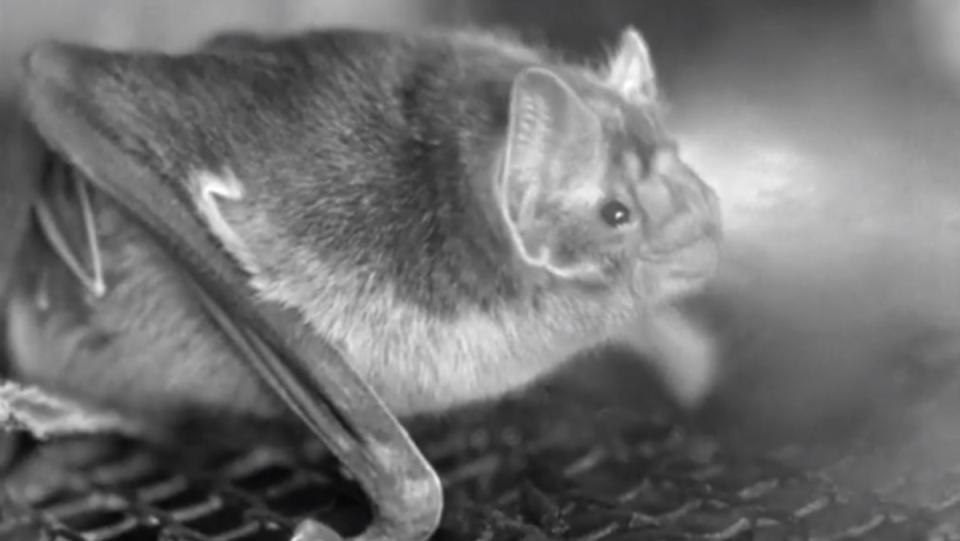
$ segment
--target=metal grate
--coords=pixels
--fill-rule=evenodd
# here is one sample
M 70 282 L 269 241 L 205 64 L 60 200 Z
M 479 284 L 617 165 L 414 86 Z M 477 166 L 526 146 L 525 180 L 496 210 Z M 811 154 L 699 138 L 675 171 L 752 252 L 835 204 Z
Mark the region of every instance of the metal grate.
M 733 430 L 712 436 L 676 422 L 667 413 L 609 408 L 598 410 L 563 394 L 512 401 L 493 408 L 479 409 L 417 427 L 416 437 L 445 480 L 448 506 L 437 540 L 535 540 L 558 539 L 625 541 L 690 539 L 721 540 L 960 539 L 960 439 L 944 428 L 960 405 L 960 395 L 952 390 L 885 411 L 882 424 L 868 423 L 841 441 L 773 446 L 743 445 L 753 439 Z M 4 481 L 6 502 L 0 508 L 0 540 L 64 539 L 73 541 L 284 540 L 299 519 L 313 515 L 347 534 L 359 531 L 368 518 L 363 498 L 319 449 L 307 448 L 293 453 L 259 450 L 236 453 L 179 449 L 173 451 L 149 448 L 135 442 L 102 438 L 61 442 L 40 447 Z

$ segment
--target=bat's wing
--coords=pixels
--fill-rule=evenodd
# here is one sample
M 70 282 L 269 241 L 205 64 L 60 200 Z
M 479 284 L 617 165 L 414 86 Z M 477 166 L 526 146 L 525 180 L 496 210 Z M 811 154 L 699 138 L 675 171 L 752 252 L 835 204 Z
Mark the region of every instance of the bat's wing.
M 213 320 L 236 347 L 239 359 L 248 364 L 331 451 L 337 456 L 367 492 L 375 508 L 375 521 L 360 539 L 409 541 L 427 538 L 438 525 L 443 495 L 436 475 L 403 428 L 334 344 L 313 333 L 303 332 L 303 320 L 294 310 L 258 299 L 248 284 L 248 277 L 219 244 L 199 216 L 182 182 L 157 173 L 149 153 L 132 151 L 128 140 L 84 102 L 86 89 L 76 81 L 75 65 L 89 60 L 92 49 L 52 44 L 35 49 L 25 62 L 25 95 L 30 119 L 45 141 L 80 171 L 92 188 L 103 192 L 155 237 L 157 242 L 183 270 L 184 280 L 193 286 Z M 297 539 L 321 538 L 322 527 L 305 523 Z M 322 378 L 303 368 L 309 365 L 325 367 Z M 96 287 L 96 273 L 88 266 L 91 283 Z
M 15 272 L 16 256 L 28 229 L 30 216 L 30 203 L 36 191 L 35 179 L 40 176 L 44 154 L 42 142 L 28 127 L 28 123 L 16 106 L 13 99 L 0 102 L 0 195 L 0 306 L 5 305 L 9 287 Z M 14 418 L 14 403 L 0 391 L 0 471 L 12 465 L 19 454 L 23 440 L 20 433 L 8 431 L 10 427 L 28 428 L 32 425 L 21 418 Z M 0 334 L 0 385 L 4 384 L 3 378 L 9 377 L 8 350 L 2 331 Z M 0 310 L 0 329 L 5 328 L 4 313 Z
M 29 127 L 28 123 L 10 99 L 10 103 L 0 103 L 0 126 L 5 127 L 0 134 L 0 233 L 0 297 L 0 301 L 7 290 L 7 286 L 13 274 L 16 255 L 27 230 L 30 219 L 30 203 L 34 198 L 37 188 L 35 180 L 41 176 L 45 152 L 42 142 Z M 4 375 L 2 356 L 0 353 L 0 376 Z

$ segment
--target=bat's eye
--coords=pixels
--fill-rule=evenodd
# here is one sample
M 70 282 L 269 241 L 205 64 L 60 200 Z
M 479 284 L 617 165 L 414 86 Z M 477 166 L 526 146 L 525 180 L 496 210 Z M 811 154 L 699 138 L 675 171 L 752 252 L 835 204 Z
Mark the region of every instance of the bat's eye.
M 604 203 L 600 209 L 600 216 L 607 225 L 614 228 L 622 226 L 630 222 L 631 218 L 630 209 L 620 201 L 612 200 Z

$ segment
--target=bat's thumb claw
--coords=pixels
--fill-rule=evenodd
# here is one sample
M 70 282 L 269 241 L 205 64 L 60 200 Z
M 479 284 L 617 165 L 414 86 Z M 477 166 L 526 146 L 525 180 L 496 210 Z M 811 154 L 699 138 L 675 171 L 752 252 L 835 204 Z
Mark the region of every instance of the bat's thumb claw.
M 344 541 L 343 537 L 331 528 L 317 521 L 308 519 L 301 522 L 296 528 L 291 541 Z

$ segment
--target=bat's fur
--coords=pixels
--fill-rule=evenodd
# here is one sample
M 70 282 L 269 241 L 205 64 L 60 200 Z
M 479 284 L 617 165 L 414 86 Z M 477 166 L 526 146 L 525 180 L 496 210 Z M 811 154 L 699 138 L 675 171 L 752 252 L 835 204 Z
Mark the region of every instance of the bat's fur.
M 573 356 L 612 341 L 622 341 L 653 355 L 680 397 L 693 403 L 708 389 L 713 361 L 709 341 L 670 307 L 675 291 L 693 291 L 712 274 L 721 230 L 712 191 L 670 151 L 672 143 L 660 124 L 652 65 L 639 34 L 627 30 L 611 62 L 597 70 L 561 62 L 553 53 L 501 37 L 472 31 L 431 31 L 414 34 L 332 29 L 289 38 L 223 38 L 188 56 L 111 52 L 75 47 L 57 68 L 31 67 L 26 76 L 51 80 L 98 130 L 165 178 L 179 180 L 214 234 L 245 269 L 260 296 L 300 309 L 310 329 L 342 345 L 357 369 L 398 415 L 432 412 L 522 388 Z M 283 410 L 242 367 L 173 273 L 171 264 L 147 237 L 104 200 L 96 200 L 97 220 L 109 291 L 101 299 L 60 291 L 70 279 L 61 268 L 32 273 L 10 306 L 9 334 L 18 377 L 113 407 L 158 417 L 179 409 L 228 410 L 270 419 Z M 636 222 L 616 231 L 599 220 L 599 206 L 614 195 L 636 210 Z M 39 295 L 75 299 L 70 303 L 38 309 Z M 72 160 L 70 144 L 61 142 L 65 154 Z

